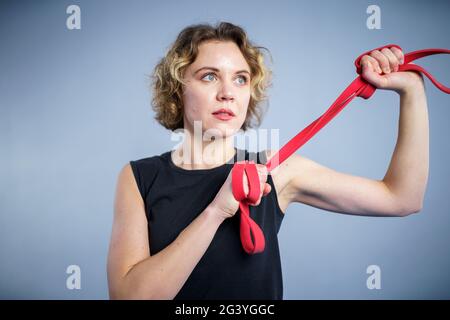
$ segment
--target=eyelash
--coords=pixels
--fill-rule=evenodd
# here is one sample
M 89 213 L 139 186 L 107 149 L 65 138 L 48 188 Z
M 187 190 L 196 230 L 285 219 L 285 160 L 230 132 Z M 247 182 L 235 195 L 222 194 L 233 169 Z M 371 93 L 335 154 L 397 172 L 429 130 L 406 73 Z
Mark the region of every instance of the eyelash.
M 215 77 L 215 73 L 211 72 L 204 74 L 202 77 L 203 80 L 206 76 L 210 75 L 214 75 Z M 241 77 L 245 80 L 245 84 L 244 82 L 245 85 L 248 81 L 248 80 L 246 76 L 241 76 L 243 75 L 239 76 Z

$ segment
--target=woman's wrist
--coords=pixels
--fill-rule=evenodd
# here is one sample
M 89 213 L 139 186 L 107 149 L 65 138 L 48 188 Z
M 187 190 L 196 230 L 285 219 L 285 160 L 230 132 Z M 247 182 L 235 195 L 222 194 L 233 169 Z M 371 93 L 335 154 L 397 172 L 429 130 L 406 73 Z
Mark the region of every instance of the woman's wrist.
M 412 76 L 413 76 L 411 80 L 408 82 L 408 86 L 406 86 L 403 88 L 397 91 L 397 93 L 401 96 L 409 96 L 417 94 L 421 94 L 425 92 L 424 80 L 422 75 L 418 73 L 414 72 L 411 72 Z
M 218 226 L 220 226 L 222 222 L 226 219 L 225 215 L 219 208 L 215 206 L 214 202 L 212 202 L 203 212 L 209 221 L 214 224 Z

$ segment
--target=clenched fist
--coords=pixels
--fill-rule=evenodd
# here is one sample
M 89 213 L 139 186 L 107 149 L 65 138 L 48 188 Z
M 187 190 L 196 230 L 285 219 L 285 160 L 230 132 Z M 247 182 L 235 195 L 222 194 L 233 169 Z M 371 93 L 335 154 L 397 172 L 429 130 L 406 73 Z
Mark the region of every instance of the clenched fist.
M 232 191 L 232 172 L 231 170 L 225 182 L 217 194 L 211 205 L 220 216 L 224 219 L 229 218 L 235 215 L 239 208 L 239 203 L 234 197 Z M 268 174 L 267 167 L 261 164 L 254 164 L 256 165 L 260 183 L 260 188 L 261 192 L 259 198 L 257 202 L 249 205 L 256 206 L 260 204 L 262 197 L 267 195 L 271 190 L 271 186 L 266 182 Z M 243 182 L 245 194 L 248 194 L 249 190 L 248 179 L 244 172 Z
M 421 74 L 411 71 L 404 71 L 398 72 L 399 68 L 404 62 L 404 55 L 402 51 L 394 46 L 390 48 L 384 48 L 381 50 L 374 50 L 368 55 L 364 55 L 361 59 L 362 72 L 361 75 L 365 80 L 377 88 L 396 91 L 398 93 L 403 93 L 409 90 L 413 90 L 423 85 L 423 79 Z

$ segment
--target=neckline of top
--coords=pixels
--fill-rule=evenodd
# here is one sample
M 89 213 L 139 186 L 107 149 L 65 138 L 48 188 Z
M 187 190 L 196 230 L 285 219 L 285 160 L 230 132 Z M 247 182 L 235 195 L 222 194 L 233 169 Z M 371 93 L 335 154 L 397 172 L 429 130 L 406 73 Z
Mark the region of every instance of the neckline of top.
M 225 168 L 231 168 L 237 161 L 241 161 L 245 159 L 248 160 L 250 153 L 245 149 L 238 149 L 234 147 L 235 153 L 232 158 L 231 158 L 225 163 L 216 167 L 205 169 L 186 169 L 178 166 L 173 162 L 172 155 L 172 150 L 165 153 L 166 158 L 168 163 L 171 168 L 179 172 L 187 174 L 205 174 L 210 173 L 221 170 Z M 263 163 L 265 163 L 265 156 L 263 152 L 263 157 Z M 256 163 L 258 159 L 254 159 Z

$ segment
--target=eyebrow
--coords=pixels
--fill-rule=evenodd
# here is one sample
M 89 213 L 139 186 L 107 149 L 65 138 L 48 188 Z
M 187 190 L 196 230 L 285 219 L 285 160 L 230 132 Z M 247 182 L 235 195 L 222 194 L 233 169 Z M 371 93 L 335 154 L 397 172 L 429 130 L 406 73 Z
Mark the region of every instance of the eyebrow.
M 198 73 L 200 71 L 205 69 L 212 70 L 218 72 L 220 72 L 220 70 L 216 68 L 212 67 L 204 66 L 206 67 L 203 67 L 199 69 L 194 72 L 194 75 Z M 241 73 L 246 73 L 250 76 L 251 75 L 249 71 L 247 70 L 240 70 L 236 72 L 236 74 Z

